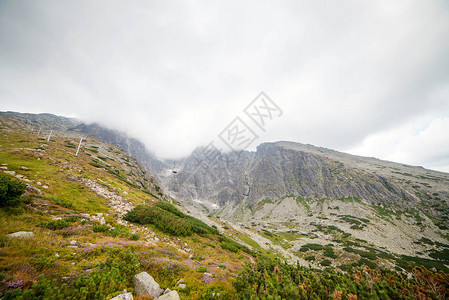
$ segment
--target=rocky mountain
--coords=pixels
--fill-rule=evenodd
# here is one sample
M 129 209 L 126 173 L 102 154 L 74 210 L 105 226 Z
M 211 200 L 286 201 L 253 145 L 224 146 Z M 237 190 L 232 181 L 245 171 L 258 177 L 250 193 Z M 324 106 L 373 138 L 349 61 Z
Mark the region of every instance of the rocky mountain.
M 153 186 L 159 188 L 201 220 L 229 234 L 235 240 L 254 250 L 283 257 L 289 261 L 297 261 L 304 265 L 320 267 L 320 261 L 331 259 L 332 266 L 341 266 L 366 262 L 366 256 L 376 264 L 391 268 L 400 266 L 404 268 L 410 262 L 422 264 L 436 269 L 447 270 L 449 259 L 449 174 L 377 159 L 351 155 L 328 149 L 292 142 L 261 143 L 255 152 L 245 151 L 226 153 L 213 152 L 200 147 L 184 159 L 177 161 L 174 170 L 172 164 L 156 159 L 139 141 L 131 139 L 124 134 L 104 128 L 96 124 L 87 125 L 77 121 L 62 118 L 57 135 L 78 137 L 82 134 L 94 136 L 101 141 L 116 145 L 135 158 L 155 179 Z M 32 116 L 17 114 L 8 122 L 20 122 L 33 125 L 48 124 L 54 126 L 59 117 L 48 115 Z M 140 186 L 135 176 L 132 184 Z
M 442 219 L 446 216 L 443 211 L 434 209 L 440 206 L 447 206 L 449 202 L 449 174 L 412 166 L 352 155 L 304 144 L 288 142 L 262 143 L 255 152 L 242 151 L 215 155 L 212 161 L 201 155 L 202 151 L 199 149 L 183 161 L 178 163 L 179 169 L 177 173 L 163 177 L 164 186 L 179 200 L 199 200 L 220 206 L 237 206 L 243 203 L 253 210 L 262 201 L 269 199 L 274 200 L 290 195 L 312 200 L 327 199 L 358 199 L 369 205 L 393 205 L 405 209 L 410 208 L 426 210 L 432 216 Z
M 242 151 L 225 154 L 212 154 L 198 148 L 192 155 L 177 163 L 179 167 L 176 174 L 167 172 L 158 175 L 166 191 L 184 205 L 214 217 L 230 221 L 239 230 L 249 234 L 261 244 L 270 243 L 277 244 L 296 257 L 305 258 L 300 249 L 309 243 L 324 245 L 331 243 L 340 250 L 348 246 L 345 238 L 350 237 L 366 243 L 372 247 L 406 255 L 429 257 L 429 244 L 421 241 L 430 241 L 447 245 L 449 234 L 449 174 L 377 159 L 351 155 L 323 148 L 291 142 L 262 143 L 255 152 Z

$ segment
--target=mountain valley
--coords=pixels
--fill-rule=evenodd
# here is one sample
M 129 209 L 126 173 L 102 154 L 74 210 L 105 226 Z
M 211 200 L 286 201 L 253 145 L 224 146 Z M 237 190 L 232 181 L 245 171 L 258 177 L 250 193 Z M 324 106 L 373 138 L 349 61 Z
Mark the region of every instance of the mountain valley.
M 203 148 L 198 148 L 189 156 L 176 162 L 176 173 L 172 172 L 173 161 L 159 160 L 138 140 L 96 124 L 85 124 L 77 120 L 46 114 L 35 115 L 7 112 L 0 114 L 1 141 L 0 156 L 1 172 L 10 178 L 28 184 L 24 206 L 1 210 L 2 220 L 0 251 L 2 279 L 1 291 L 11 290 L 12 282 L 22 281 L 20 289 L 30 288 L 40 274 L 53 278 L 64 277 L 67 285 L 73 281 L 66 274 L 76 274 L 77 279 L 101 266 L 103 259 L 125 255 L 120 252 L 130 248 L 142 266 L 165 288 L 176 290 L 182 298 L 232 298 L 233 289 L 239 289 L 238 279 L 244 263 L 255 264 L 259 256 L 279 260 L 321 272 L 330 269 L 342 272 L 366 266 L 373 270 L 390 270 L 413 277 L 410 267 L 423 267 L 437 274 L 449 274 L 449 174 L 377 159 L 351 155 L 323 148 L 292 142 L 262 143 L 255 152 L 245 151 L 215 154 L 212 161 Z M 25 247 L 25 240 L 8 238 L 8 234 L 27 230 L 40 237 Z M 130 289 L 128 278 L 113 286 L 117 290 L 105 290 L 100 299 L 119 295 L 125 287 Z M 154 219 L 144 217 L 142 205 L 148 208 L 146 214 L 154 214 Z M 187 288 L 180 288 L 180 279 L 187 284 Z M 446 291 L 448 280 L 439 291 Z M 165 225 L 154 220 L 165 220 Z

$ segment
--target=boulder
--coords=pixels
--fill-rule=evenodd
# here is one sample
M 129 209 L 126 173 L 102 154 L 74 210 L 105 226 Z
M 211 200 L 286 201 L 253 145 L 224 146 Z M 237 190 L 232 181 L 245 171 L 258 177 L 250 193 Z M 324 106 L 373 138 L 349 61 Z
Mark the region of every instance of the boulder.
M 92 219 L 97 221 L 100 222 L 101 225 L 104 225 L 106 223 L 105 219 L 103 215 L 103 213 L 99 213 L 95 216 L 92 216 Z
M 154 299 L 156 299 L 162 294 L 163 290 L 155 280 L 147 272 L 143 272 L 138 274 L 133 277 L 134 288 L 134 292 L 136 296 L 145 295 L 149 295 L 153 296 Z
M 115 297 L 110 299 L 111 300 L 133 300 L 133 298 L 132 293 L 123 293 L 125 294 L 121 294 Z
M 8 235 L 9 238 L 22 238 L 24 239 L 31 238 L 35 237 L 35 234 L 33 232 L 27 231 L 21 231 L 17 232 L 9 234 Z
M 26 192 L 27 192 L 31 194 L 35 194 L 42 195 L 42 194 L 41 190 L 30 184 L 27 184 L 26 188 Z
M 178 288 L 183 289 L 187 288 L 186 287 L 186 284 L 182 283 L 178 285 Z
M 180 300 L 180 298 L 177 292 L 178 291 L 170 291 L 170 292 L 163 295 L 158 298 L 158 300 Z

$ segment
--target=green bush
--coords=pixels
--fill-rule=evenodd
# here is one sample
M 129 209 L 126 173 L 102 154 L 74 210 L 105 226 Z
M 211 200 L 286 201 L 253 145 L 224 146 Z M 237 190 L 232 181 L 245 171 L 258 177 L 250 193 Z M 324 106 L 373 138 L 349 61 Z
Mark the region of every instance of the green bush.
M 237 253 L 240 249 L 245 250 L 247 249 L 242 249 L 242 245 L 241 245 L 233 240 L 225 236 L 221 235 L 219 238 L 221 248 L 236 253 Z M 246 246 L 245 248 L 247 248 Z
M 70 226 L 70 223 L 65 219 L 61 219 L 59 220 L 52 220 L 42 224 L 41 227 L 43 227 L 52 230 L 57 230 L 65 228 Z
M 12 179 L 4 174 L 0 174 L 0 207 L 11 207 L 18 206 L 21 202 L 20 196 L 24 193 L 26 188 L 26 184 L 16 180 Z
M 193 229 L 191 225 L 188 221 L 177 216 L 172 213 L 155 206 L 140 205 L 135 208 L 127 213 L 123 218 L 128 221 L 140 224 L 151 224 L 161 231 L 168 234 L 178 236 L 187 236 L 193 234 Z
M 319 263 L 323 266 L 331 266 L 331 262 L 332 263 L 329 259 L 326 259 L 322 261 Z
M 156 206 L 140 205 L 135 208 L 124 216 L 124 219 L 128 221 L 140 224 L 151 224 L 161 231 L 168 234 L 178 236 L 188 236 L 195 233 L 200 235 L 213 234 L 219 234 L 217 229 L 209 226 L 197 219 L 183 213 L 167 202 L 158 202 Z
M 327 245 L 324 249 L 324 256 L 329 257 L 334 259 L 337 258 L 337 254 L 336 256 L 335 254 L 332 247 L 328 246 Z
M 130 236 L 130 234 L 127 230 L 118 228 L 111 228 L 105 231 L 98 231 L 100 232 L 104 232 L 105 234 L 106 235 L 114 237 L 120 236 L 121 237 L 126 237 Z
M 373 269 L 377 268 L 377 264 L 372 261 L 365 258 L 361 258 L 358 262 L 358 266 L 365 265 L 371 268 L 372 269 Z
M 130 236 L 130 240 L 136 241 L 140 239 L 140 236 L 137 234 L 131 234 Z
M 200 267 L 196 270 L 201 273 L 207 272 L 207 268 L 205 267 Z
M 310 243 L 310 244 L 303 245 L 300 249 L 301 252 L 305 252 L 311 250 L 318 251 L 323 249 L 325 247 L 322 245 L 318 244 L 314 244 Z
M 225 242 L 221 242 L 223 243 L 220 243 L 221 248 L 236 253 L 238 252 L 239 248 L 234 245 L 235 244 Z
M 109 231 L 110 227 L 105 224 L 102 225 L 98 224 L 97 224 L 92 227 L 92 228 L 94 232 L 105 232 Z

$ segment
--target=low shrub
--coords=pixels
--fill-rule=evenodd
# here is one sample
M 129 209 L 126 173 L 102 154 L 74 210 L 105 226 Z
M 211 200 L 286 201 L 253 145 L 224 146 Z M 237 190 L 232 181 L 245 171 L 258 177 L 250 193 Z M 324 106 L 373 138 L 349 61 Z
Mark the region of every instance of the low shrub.
M 331 266 L 332 262 L 328 259 L 326 259 L 322 261 L 319 263 L 323 266 Z
M 325 247 L 322 245 L 318 244 L 314 244 L 310 243 L 310 244 L 303 245 L 300 249 L 301 252 L 305 252 L 311 250 L 318 251 L 323 249 Z
M 221 242 L 223 243 L 220 243 L 221 248 L 227 250 L 232 251 L 230 252 L 236 253 L 238 252 L 239 248 L 234 245 L 230 243 L 225 242 Z
M 365 265 L 371 268 L 372 269 L 373 269 L 377 268 L 377 264 L 374 262 L 365 258 L 362 258 L 358 261 L 357 265 L 360 266 Z
M 324 256 L 329 257 L 334 259 L 338 257 L 334 252 L 332 247 L 326 246 L 324 249 Z
M 102 263 L 88 275 L 82 275 L 73 282 L 69 283 L 65 282 L 61 279 L 48 279 L 40 275 L 38 282 L 33 285 L 30 289 L 21 290 L 7 291 L 3 296 L 3 300 L 16 299 L 109 299 L 121 293 L 122 289 L 129 289 L 132 285 L 132 277 L 138 272 L 140 265 L 134 253 L 118 248 L 107 248 L 107 257 L 104 263 Z
M 52 220 L 42 224 L 41 227 L 46 228 L 52 230 L 57 230 L 65 228 L 70 226 L 70 222 L 65 219 L 61 219 L 59 220 Z
M 94 232 L 105 232 L 109 231 L 110 227 L 105 224 L 99 225 L 101 224 L 97 224 L 92 227 L 92 228 Z
M 178 236 L 189 236 L 195 233 L 200 235 L 213 234 L 219 234 L 217 229 L 209 226 L 203 222 L 193 217 L 186 215 L 167 202 L 161 202 L 156 203 L 156 206 L 140 205 L 129 212 L 123 218 L 128 221 L 140 224 L 151 224 L 161 231 L 168 234 Z
M 129 239 L 135 241 L 139 240 L 140 238 L 141 237 L 137 234 L 131 234 Z
M 8 176 L 0 173 L 0 207 L 13 207 L 18 206 L 21 202 L 20 196 L 24 193 L 26 188 L 26 184 L 16 180 L 12 179 Z

